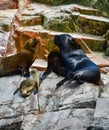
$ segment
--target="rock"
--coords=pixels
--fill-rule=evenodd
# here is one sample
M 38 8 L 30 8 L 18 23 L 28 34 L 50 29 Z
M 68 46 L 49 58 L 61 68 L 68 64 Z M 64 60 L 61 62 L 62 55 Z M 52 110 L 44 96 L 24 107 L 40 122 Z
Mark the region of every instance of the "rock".
M 48 30 L 45 30 L 42 26 L 38 25 L 40 26 L 32 26 L 20 27 L 16 30 L 17 36 L 15 39 L 17 44 L 16 43 L 17 51 L 20 51 L 22 48 L 24 41 L 30 37 L 42 38 L 42 40 L 40 40 L 40 44 L 38 46 L 38 51 L 36 55 L 37 58 L 42 58 L 46 57 L 47 54 L 48 56 L 48 52 L 50 52 L 55 46 L 53 41 L 54 39 L 54 35 L 57 34 L 61 34 L 64 32 L 56 32 Z M 89 35 L 82 33 L 67 33 L 72 36 L 73 36 L 82 47 L 85 51 L 89 53 L 89 51 L 84 44 L 83 41 L 94 51 L 99 51 L 103 50 L 103 47 L 106 42 L 106 39 L 102 38 L 104 37 L 98 36 Z M 17 38 L 18 37 L 20 38 Z
M 42 20 L 41 16 L 22 16 L 20 20 L 22 25 L 23 26 L 27 26 L 40 25 L 42 24 Z
M 108 110 L 109 106 L 109 98 L 98 98 L 96 107 L 94 115 L 94 118 L 109 118 L 109 108 Z M 105 106 L 105 107 L 104 108 L 104 106 Z
M 74 3 L 79 4 L 85 6 L 93 7 L 100 10 L 102 15 L 106 17 L 109 17 L 108 6 L 109 6 L 109 2 L 108 1 L 100 0 L 102 1 L 97 0 L 87 1 L 89 0 L 82 1 L 84 0 L 68 0 L 70 1 L 62 0 L 61 1 L 55 0 L 32 0 L 35 2 L 43 3 L 53 5 L 69 4 L 73 3 L 76 4 Z
M 74 31 L 85 33 L 96 35 L 101 35 L 105 34 L 108 28 L 109 24 L 109 20 L 106 18 L 102 17 L 98 17 L 98 15 L 97 15 L 99 11 L 92 8 L 84 8 L 84 7 L 72 4 L 68 5 L 58 6 L 51 7 L 53 6 L 45 6 L 41 4 L 34 4 L 34 7 L 33 4 L 31 4 L 22 12 L 21 21 L 22 25 L 28 25 L 29 20 L 31 22 L 29 25 L 39 24 L 43 25 L 45 29 L 54 30 L 52 31 L 71 32 L 76 32 Z M 39 7 L 40 5 L 40 9 L 38 9 Z M 96 16 L 92 15 L 95 14 Z M 86 12 L 85 13 L 85 14 L 82 13 Z M 37 17 L 37 21 L 36 19 Z
M 89 130 L 104 130 L 104 129 L 103 127 L 90 126 L 86 129 Z M 106 130 L 107 130 L 109 129 L 105 129 Z
M 108 75 L 103 75 L 102 73 L 102 78 L 104 86 L 102 89 L 100 96 L 100 97 L 107 98 L 109 97 L 109 88 L 108 85 L 109 87 L 109 82 L 108 78 L 109 80 L 109 75 L 107 74 Z
M 35 95 L 32 93 L 29 97 L 25 98 L 21 97 L 20 93 L 14 94 L 15 90 L 19 87 L 20 84 L 25 78 L 18 75 L 14 76 L 9 76 L 0 78 L 0 129 L 33 130 L 74 130 L 109 130 L 109 121 L 108 110 L 109 102 L 108 104 L 109 92 L 108 88 L 109 84 L 109 58 L 99 53 L 91 51 L 104 51 L 104 46 L 107 42 L 108 38 L 109 19 L 101 16 L 103 15 L 108 16 L 108 11 L 107 9 L 101 12 L 100 10 L 92 8 L 88 7 L 84 7 L 79 5 L 73 4 L 66 5 L 54 6 L 45 5 L 37 3 L 28 4 L 28 0 L 19 0 L 19 10 L 13 10 L 11 13 L 11 10 L 6 10 L 0 11 L 0 19 L 1 17 L 0 26 L 0 38 L 4 37 L 3 38 L 3 40 L 8 40 L 9 35 L 9 42 L 3 43 L 1 38 L 0 46 L 1 56 L 2 58 L 5 54 L 6 49 L 10 54 L 14 54 L 15 51 L 9 51 L 8 46 L 10 41 L 10 48 L 19 51 L 22 50 L 23 45 L 24 41 L 32 37 L 37 38 L 40 42 L 38 46 L 38 50 L 36 55 L 37 59 L 33 64 L 31 68 L 36 68 L 40 70 L 41 76 L 47 65 L 47 57 L 50 51 L 55 47 L 54 42 L 54 35 L 57 34 L 67 33 L 74 37 L 75 39 L 82 47 L 87 54 L 88 57 L 105 70 L 106 73 L 101 75 L 101 78 L 105 86 L 97 86 L 92 84 L 84 83 L 82 85 L 75 87 L 75 81 L 68 81 L 63 84 L 60 88 L 56 90 L 56 84 L 64 78 L 52 72 L 40 85 L 38 92 L 39 93 Z M 97 6 L 101 4 L 98 0 L 87 1 L 71 0 L 67 1 L 63 0 L 59 1 L 55 0 L 47 0 L 45 1 L 41 0 L 38 2 L 44 2 L 57 5 L 63 3 L 74 2 L 79 3 L 84 5 Z M 103 3 L 103 7 L 107 7 L 108 2 L 106 0 L 104 5 Z M 37 0 L 31 0 L 35 2 Z M 103 8 L 100 5 L 100 9 Z M 7 18 L 9 20 L 7 23 Z M 4 36 L 4 31 L 6 35 Z M 107 11 L 106 15 L 104 14 Z
M 67 13 L 61 13 L 61 11 L 59 12 L 54 13 L 50 12 L 46 14 L 45 13 L 44 22 L 44 27 L 45 29 L 49 29 L 54 31 L 69 32 L 76 32 L 74 31 L 78 32 L 91 34 L 96 35 L 102 35 L 106 33 L 109 23 L 109 20 L 105 18 L 101 17 L 85 15 L 81 14 L 77 12 Z M 101 31 L 100 29 L 101 27 Z
M 107 57 L 102 53 L 94 52 L 90 54 L 87 54 L 88 57 L 96 64 L 101 68 L 103 67 L 107 67 L 107 69 L 105 68 L 104 68 L 107 73 L 108 73 L 109 69 L 108 71 L 109 67 L 108 69 L 109 66 L 109 62 L 108 57 Z
M 75 110 L 77 109 L 71 110 L 73 109 L 66 109 L 68 110 L 64 110 L 56 112 L 50 112 L 43 114 L 41 114 L 37 119 L 37 116 L 35 116 L 33 120 L 34 120 L 33 124 L 30 125 L 32 126 L 31 129 L 33 130 L 37 130 L 35 129 L 42 130 L 57 130 L 61 129 L 70 130 L 74 129 L 77 130 L 85 130 L 88 125 L 89 125 L 90 121 L 91 120 L 93 119 L 93 115 L 94 111 L 93 109 L 79 109 Z
M 21 97 L 20 93 L 18 91 L 18 93 L 14 95 L 15 90 L 19 87 L 20 84 L 25 78 L 18 76 L 9 76 L 11 77 L 6 77 L 0 78 L 0 84 L 1 82 L 0 89 L 0 94 L 1 92 L 0 97 L 0 126 L 4 126 L 8 124 L 10 125 L 11 123 L 16 122 L 22 122 L 23 120 L 24 115 L 27 114 L 35 113 L 39 113 L 39 109 L 37 99 L 37 95 L 31 94 L 29 97 L 25 98 Z
M 67 82 L 62 86 L 58 89 L 60 90 L 55 90 L 56 86 L 56 84 L 63 78 L 61 77 L 57 77 L 53 72 L 50 76 L 41 83 L 39 90 L 39 94 L 40 110 L 43 111 L 55 111 L 59 109 L 60 110 L 71 108 L 94 108 L 96 104 L 96 100 L 99 95 L 99 88 L 100 87 L 96 86 L 86 83 L 84 83 L 84 84 L 77 87 L 78 88 L 73 87 L 73 82 Z
M 89 126 L 87 130 L 108 130 L 109 128 L 109 123 L 108 125 L 109 119 L 109 115 L 108 117 L 109 113 L 109 108 L 108 110 L 109 106 L 109 98 L 98 98 L 97 101 L 97 103 L 94 114 L 94 120 L 90 126 Z
M 95 119 L 91 125 L 86 129 L 89 130 L 108 130 L 109 128 L 109 124 L 108 126 L 109 119 L 103 118 L 98 118 L 96 119 Z
M 15 130 L 20 130 L 22 122 L 20 120 L 19 122 L 15 122 L 10 124 L 10 125 L 3 126 L 2 125 L 0 129 L 3 130 L 10 130 L 11 129 L 12 130 L 17 129 Z
M 14 0 L 1 0 L 0 3 L 0 10 L 10 9 L 14 9 L 18 8 L 18 3 Z
M 40 39 L 41 44 L 39 45 L 37 55 L 36 53 L 37 58 L 42 58 L 47 59 L 48 53 L 53 49 L 54 45 L 53 41 L 54 39 L 54 35 L 57 34 L 64 33 L 68 33 L 73 36 L 81 45 L 85 51 L 85 52 L 89 53 L 90 52 L 88 48 L 88 47 L 92 49 L 94 51 L 103 51 L 106 43 L 106 39 L 101 36 L 94 36 L 98 33 L 100 35 L 104 34 L 107 30 L 109 22 L 109 20 L 105 18 L 101 17 L 98 17 L 97 13 L 99 11 L 91 8 L 85 8 L 82 6 L 71 4 L 72 5 L 54 6 L 54 7 L 46 5 L 36 3 L 34 4 L 29 4 L 22 12 L 22 14 L 19 20 L 21 23 L 21 27 L 16 28 L 16 35 L 14 38 L 16 42 L 17 51 L 21 51 L 24 41 L 26 40 L 30 37 L 35 37 Z M 90 15 L 86 15 L 86 11 L 90 12 Z M 92 16 L 92 14 L 96 14 L 96 16 Z M 85 24 L 82 24 L 82 19 Z M 94 34 L 94 35 L 89 35 L 89 33 Z M 81 13 L 85 12 L 85 15 Z M 81 33 L 76 33 L 75 31 L 79 32 Z M 70 32 L 75 32 L 73 33 L 69 33 Z M 102 26 L 102 28 L 99 27 Z M 28 25 L 29 22 L 29 27 Z
M 105 35 L 104 33 L 104 37 L 108 40 L 107 41 L 105 49 L 105 52 L 106 56 L 109 56 L 109 29 L 106 33 Z
M 13 10 L 9 9 L 11 10 L 4 10 L 6 11 L 0 10 L 0 27 L 2 27 L 4 31 L 8 32 L 12 21 L 13 17 L 17 11 L 16 9 L 11 9 Z
M 10 34 L 13 32 L 10 32 L 10 27 L 14 17 L 17 11 L 16 9 L 7 9 L 4 11 L 5 10 L 0 10 L 0 58 L 5 58 L 3 57 L 7 56 L 7 52 L 9 52 L 9 51 L 14 49 L 11 48 L 10 50 L 9 47 L 8 47 L 10 42 L 10 40 L 12 45 L 12 41 L 10 39 Z
M 0 34 L 0 58 L 2 58 L 6 56 L 7 44 L 8 44 L 9 32 L 6 32 L 2 30 L 2 29 L 1 27 Z
M 99 0 L 96 1 L 98 2 L 94 2 L 96 3 L 92 5 L 93 7 L 98 9 L 101 10 L 102 15 L 109 18 L 109 12 L 108 8 L 109 4 L 109 1 L 100 0 L 102 1 L 100 3 Z
M 62 13 L 56 12 L 57 13 L 52 14 L 54 13 L 49 13 L 45 14 L 44 19 L 44 28 L 50 30 L 62 32 L 73 32 L 77 29 L 75 29 L 75 25 L 73 23 L 73 19 L 71 18 L 71 14 Z
M 31 68 L 35 68 L 39 70 L 40 71 L 45 71 L 47 67 L 47 61 L 43 59 L 36 59 L 32 65 Z

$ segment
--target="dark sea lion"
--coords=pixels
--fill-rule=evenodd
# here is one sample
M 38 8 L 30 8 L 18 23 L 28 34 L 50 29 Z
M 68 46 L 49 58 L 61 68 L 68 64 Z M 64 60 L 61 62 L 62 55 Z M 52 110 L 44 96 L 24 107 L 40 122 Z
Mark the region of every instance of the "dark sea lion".
M 64 66 L 66 70 L 66 75 L 64 79 L 57 84 L 57 87 L 61 86 L 65 81 L 70 80 L 75 80 L 79 82 L 84 82 L 93 83 L 97 85 L 99 84 L 100 76 L 100 71 L 99 67 L 88 58 L 84 52 L 81 47 L 74 39 L 74 38 L 67 34 L 62 34 L 60 35 L 55 35 L 54 40 L 55 43 L 60 49 L 61 56 L 64 64 Z
M 34 69 L 35 70 L 31 70 L 30 75 L 31 77 L 26 79 L 22 81 L 19 87 L 19 88 L 16 89 L 14 93 L 14 96 L 19 90 L 21 95 L 23 97 L 25 97 L 29 96 L 33 91 L 35 95 L 38 91 L 39 85 L 39 81 L 40 77 L 39 79 L 40 76 L 38 70 Z
M 13 75 L 17 74 L 21 74 L 23 76 L 29 75 L 29 68 L 32 64 L 34 61 L 36 57 L 36 53 L 38 40 L 34 38 L 32 38 L 26 41 L 24 46 L 22 50 L 16 54 L 2 59 L 1 61 L 0 59 L 0 77 L 5 76 Z
M 48 56 L 48 62 L 46 71 L 44 72 L 40 80 L 41 83 L 51 72 L 54 72 L 58 75 L 65 76 L 66 74 L 65 68 L 62 60 L 61 55 L 59 51 L 51 51 Z

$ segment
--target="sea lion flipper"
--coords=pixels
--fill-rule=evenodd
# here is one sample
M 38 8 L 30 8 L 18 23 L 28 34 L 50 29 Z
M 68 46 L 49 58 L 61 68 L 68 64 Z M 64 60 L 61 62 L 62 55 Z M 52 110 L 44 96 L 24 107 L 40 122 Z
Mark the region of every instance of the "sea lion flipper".
M 29 71 L 27 72 L 26 70 L 26 74 L 25 72 L 24 77 L 29 78 L 30 76 L 30 72 Z
M 56 89 L 58 89 L 61 85 L 65 84 L 63 83 L 65 82 L 69 79 L 65 78 L 64 79 L 57 83 L 56 85 Z
M 38 92 L 35 88 L 34 88 L 33 92 L 35 96 Z
M 23 76 L 27 78 L 30 77 L 29 67 L 28 69 L 24 67 L 20 67 L 21 72 L 21 76 Z
M 46 80 L 46 77 L 53 71 L 51 70 L 46 70 L 43 74 L 41 78 L 40 79 L 40 84 L 45 78 Z
M 20 88 L 17 88 L 14 93 L 14 95 L 18 93 L 19 89 Z

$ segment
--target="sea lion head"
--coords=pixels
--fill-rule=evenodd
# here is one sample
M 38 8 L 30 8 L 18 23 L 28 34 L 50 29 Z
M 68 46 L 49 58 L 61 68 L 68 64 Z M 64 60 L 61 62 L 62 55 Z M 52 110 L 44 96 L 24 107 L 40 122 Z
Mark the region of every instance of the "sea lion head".
M 38 40 L 35 38 L 31 38 L 25 42 L 24 49 L 35 52 L 36 51 L 37 43 L 38 45 Z
M 34 86 L 34 81 L 31 79 L 26 79 L 25 81 L 24 79 L 20 85 L 20 89 L 19 87 L 20 93 L 23 97 L 27 97 L 28 96 L 32 93 Z
M 73 37 L 67 34 L 62 34 L 58 35 L 55 35 L 54 37 L 54 41 L 56 45 L 61 49 L 59 50 L 72 50 L 70 49 L 74 50 L 80 48 L 81 48 L 79 44 L 77 43 Z

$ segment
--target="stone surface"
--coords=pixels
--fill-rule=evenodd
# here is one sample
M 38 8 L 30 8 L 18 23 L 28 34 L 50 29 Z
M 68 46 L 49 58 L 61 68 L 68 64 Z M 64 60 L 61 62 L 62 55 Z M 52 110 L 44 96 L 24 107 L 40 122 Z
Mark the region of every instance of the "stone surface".
M 93 123 L 86 129 L 89 130 L 108 130 L 109 128 L 109 123 L 108 125 L 109 119 L 103 118 L 98 118 L 96 119 L 95 119 Z
M 9 39 L 11 31 L 10 33 L 10 27 L 13 19 L 17 11 L 16 9 L 7 9 L 4 11 L 5 10 L 0 10 L 0 58 L 2 58 L 6 56 L 7 55 L 8 45 L 9 41 L 11 41 Z
M 96 0 L 91 0 L 93 1 L 85 0 L 70 0 L 68 1 L 64 0 L 58 1 L 60 0 L 34 0 L 32 1 L 37 2 L 41 3 L 39 2 L 52 5 L 68 4 L 74 3 L 74 4 L 77 3 L 75 4 L 80 4 L 86 6 L 97 8 L 97 9 L 101 10 L 101 14 L 106 17 L 109 17 L 109 11 L 108 13 L 109 9 L 109 1 L 105 0 L 100 0 L 102 1 Z
M 0 38 L 0 58 L 5 57 L 6 56 L 7 44 L 8 44 L 9 32 L 6 32 L 2 30 L 2 29 L 1 27 Z
M 40 44 L 38 46 L 39 49 L 36 55 L 38 59 L 39 58 L 44 58 L 44 55 L 46 55 L 46 51 L 50 52 L 55 46 L 53 41 L 54 39 L 54 35 L 57 34 L 61 34 L 64 32 L 58 32 L 58 33 L 53 31 L 47 30 L 46 30 L 40 25 L 38 26 L 31 26 L 21 27 L 16 30 L 17 36 L 20 38 L 16 38 L 16 43 L 20 43 L 15 46 L 17 46 L 17 50 L 20 51 L 22 48 L 24 41 L 30 37 L 30 36 L 38 38 L 41 37 L 39 38 L 43 37 L 43 40 L 40 40 Z M 86 47 L 83 42 L 85 42 L 89 47 L 90 48 L 94 51 L 99 51 L 103 50 L 104 44 L 106 43 L 106 39 L 100 36 L 96 36 L 82 33 L 67 33 L 71 35 L 72 35 L 83 48 L 84 50 L 86 50 L 84 51 L 89 53 L 89 51 Z
M 98 86 L 94 86 L 90 84 L 84 83 L 85 84 L 78 86 L 76 89 L 74 86 L 74 82 L 67 82 L 62 86 L 60 87 L 58 91 L 55 90 L 56 86 L 56 85 L 62 78 L 63 77 L 58 77 L 54 74 L 52 73 L 48 78 L 41 83 L 39 90 L 39 95 L 40 109 L 44 111 L 48 111 L 59 110 L 70 108 L 94 108 L 96 104 L 96 100 L 99 95 L 100 91 Z M 49 101 L 50 103 L 50 104 L 48 103 Z M 52 102 L 52 106 L 51 104 Z
M 15 14 L 17 10 L 15 9 L 11 9 L 7 10 L 4 10 L 6 11 L 0 10 L 0 27 L 2 27 L 4 31 L 8 32 L 12 21 L 13 17 Z
M 108 19 L 103 17 L 100 17 L 96 14 L 100 14 L 99 11 L 91 8 L 85 8 L 81 6 L 70 4 L 72 5 L 57 6 L 51 7 L 53 6 L 45 6 L 41 4 L 30 4 L 22 13 L 21 21 L 26 21 L 27 19 L 27 22 L 23 23 L 25 22 L 21 23 L 24 25 L 28 25 L 28 22 L 31 21 L 30 25 L 36 24 L 40 24 L 44 25 L 44 28 L 56 31 L 69 32 L 76 32 L 74 31 L 80 32 L 92 34 L 97 35 L 102 35 L 107 32 L 105 31 L 107 30 L 109 25 L 109 21 Z M 35 16 L 40 17 L 36 20 L 34 19 L 36 19 Z M 88 15 L 84 12 L 89 12 Z M 38 9 L 39 7 L 40 5 L 40 9 Z M 97 16 L 94 16 L 95 15 Z
M 105 52 L 106 55 L 109 56 L 109 30 L 107 30 L 106 34 L 104 36 L 107 40 Z
M 109 123 L 108 125 L 109 118 L 108 114 L 109 116 L 109 109 L 108 111 L 109 105 L 109 98 L 98 98 L 97 101 L 96 110 L 95 108 L 94 116 L 94 120 L 91 125 L 88 129 L 89 130 L 95 129 L 102 130 L 108 130 L 109 128 Z
M 108 82 L 109 77 L 109 73 L 107 71 L 107 75 L 102 74 L 102 78 L 104 83 L 104 86 L 101 93 L 100 97 L 105 98 L 103 99 L 108 98 L 109 98 L 109 80 Z
M 48 53 L 52 50 L 54 46 L 53 41 L 54 35 L 58 33 L 58 34 L 63 33 L 68 33 L 74 37 L 81 45 L 85 51 L 89 53 L 89 48 L 90 48 L 94 51 L 104 51 L 107 40 L 106 41 L 107 37 L 99 36 L 94 36 L 97 35 L 103 35 L 107 31 L 109 23 L 109 19 L 104 17 L 98 16 L 99 10 L 98 10 L 91 8 L 85 7 L 78 5 L 74 4 L 57 6 L 52 7 L 54 6 L 45 5 L 37 3 L 33 3 L 35 4 L 30 4 L 23 10 L 21 15 L 19 18 L 20 26 L 22 27 L 16 29 L 15 33 L 14 38 L 16 42 L 17 51 L 21 51 L 24 41 L 26 40 L 30 37 L 34 37 L 39 38 L 41 43 L 40 44 L 38 48 L 39 48 L 37 54 L 36 53 L 37 58 L 42 58 L 47 59 L 47 57 Z
M 73 109 L 75 110 L 69 109 L 65 110 L 56 112 L 49 112 L 42 115 L 35 121 L 38 122 L 34 124 L 32 128 L 34 130 L 38 129 L 39 130 L 58 130 L 62 129 L 69 130 L 73 129 L 78 130 L 85 130 L 85 129 L 88 125 L 89 124 L 91 119 L 93 119 L 93 115 L 92 117 L 94 110 L 92 109 L 75 109 L 77 110 Z M 41 123 L 38 123 L 39 122 Z
M 18 8 L 18 1 L 16 0 L 0 0 L 0 9 L 4 10 L 7 9 L 14 9 Z
M 0 122 L 0 126 L 6 125 L 15 122 L 23 121 L 23 118 L 25 114 L 34 113 L 36 113 L 38 109 L 37 99 L 37 95 L 31 94 L 31 96 L 25 99 L 26 98 L 21 97 L 20 93 L 18 92 L 15 96 L 14 93 L 15 91 L 19 86 L 22 80 L 26 79 L 25 78 L 18 76 L 9 76 L 11 77 L 6 77 L 0 78 L 0 84 L 1 82 L 0 89 L 0 120 L 1 118 Z
M 50 130 L 56 130 L 61 129 L 72 130 L 70 129 L 80 130 L 78 129 L 84 130 L 88 127 L 94 126 L 93 123 L 99 121 L 99 125 L 101 122 L 98 120 L 94 120 L 94 118 L 102 118 L 107 118 L 108 116 L 107 111 L 108 113 L 108 99 L 98 99 L 98 98 L 100 91 L 98 86 L 93 86 L 95 85 L 85 83 L 81 85 L 76 88 L 72 88 L 72 83 L 68 82 L 67 82 L 57 90 L 55 90 L 56 84 L 56 83 L 62 79 L 62 77 L 60 77 L 53 73 L 50 74 L 41 84 L 39 88 L 39 91 L 37 95 L 31 94 L 28 98 L 24 98 L 20 96 L 19 92 L 15 95 L 13 95 L 14 91 L 19 87 L 20 83 L 24 78 L 19 76 L 15 76 L 5 77 L 0 79 L 0 83 L 2 84 L 2 86 L 0 85 L 0 93 L 1 91 L 0 98 L 0 124 L 1 128 L 4 128 L 8 123 L 10 128 L 12 128 L 11 124 L 15 121 L 16 126 L 19 127 L 19 122 L 22 122 L 21 128 L 25 130 L 29 129 L 30 130 L 36 129 L 43 130 L 49 129 Z M 105 122 L 103 120 L 102 122 L 106 123 L 107 121 L 106 119 Z M 106 108 L 102 108 L 105 104 Z M 96 99 L 97 101 L 97 106 L 96 103 Z
M 108 110 L 109 106 L 109 98 L 99 98 L 97 101 L 97 103 L 94 115 L 95 118 L 109 118 L 109 108 Z M 104 108 L 104 106 L 105 106 L 105 107 Z

